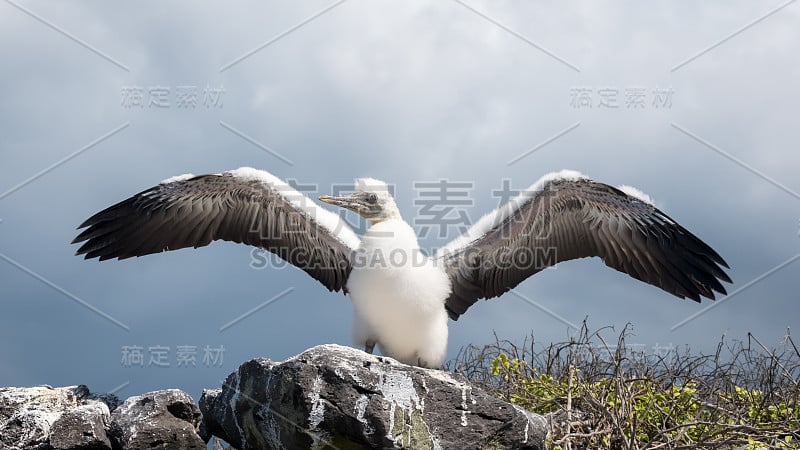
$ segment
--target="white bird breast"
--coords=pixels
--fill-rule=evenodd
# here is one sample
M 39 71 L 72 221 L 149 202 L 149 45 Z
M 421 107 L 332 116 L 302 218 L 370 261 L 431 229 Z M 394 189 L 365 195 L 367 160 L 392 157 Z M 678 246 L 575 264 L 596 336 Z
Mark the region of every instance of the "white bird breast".
M 347 287 L 354 307 L 354 340 L 362 345 L 369 340 L 377 342 L 383 354 L 409 364 L 421 364 L 435 368 L 442 364 L 446 351 L 448 318 L 444 304 L 451 290 L 450 281 L 444 270 L 421 252 L 413 229 L 401 220 L 388 220 L 371 226 L 362 238 L 354 266 L 347 283 Z

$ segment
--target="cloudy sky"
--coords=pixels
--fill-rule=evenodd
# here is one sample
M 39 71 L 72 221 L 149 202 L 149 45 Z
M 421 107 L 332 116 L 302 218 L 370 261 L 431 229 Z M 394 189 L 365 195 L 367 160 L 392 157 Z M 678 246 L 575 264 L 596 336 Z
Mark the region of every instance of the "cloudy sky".
M 586 316 L 591 327 L 633 325 L 633 343 L 648 349 L 686 345 L 708 352 L 722 335 L 743 340 L 749 331 L 771 346 L 800 321 L 797 286 L 800 264 L 800 195 L 797 109 L 800 99 L 800 5 L 789 2 L 658 2 L 377 1 L 157 2 L 115 5 L 94 1 L 75 4 L 10 0 L 0 3 L 0 50 L 3 94 L 0 116 L 0 385 L 86 384 L 98 392 L 116 389 L 124 396 L 174 386 L 197 397 L 203 387 L 214 387 L 240 363 L 257 355 L 280 360 L 320 343 L 350 344 L 351 307 L 346 297 L 328 291 L 293 267 L 252 269 L 251 248 L 228 243 L 117 262 L 85 261 L 74 256 L 75 227 L 93 213 L 175 174 L 216 172 L 248 165 L 312 187 L 312 194 L 326 193 L 364 175 L 392 182 L 403 217 L 412 222 L 420 210 L 415 182 L 445 180 L 468 183 L 469 205 L 450 212 L 474 220 L 498 205 L 497 191 L 506 179 L 513 188 L 525 187 L 545 173 L 567 167 L 612 184 L 631 184 L 650 194 L 667 213 L 713 246 L 730 263 L 733 295 L 718 303 L 682 301 L 605 267 L 596 259 L 570 262 L 535 276 L 518 287 L 524 299 L 511 295 L 478 304 L 450 328 L 449 356 L 465 345 L 491 343 L 494 335 L 518 341 L 532 332 L 540 343 L 565 339 Z M 435 227 L 421 243 L 426 249 L 442 245 L 457 235 L 459 226 L 450 226 L 442 238 Z M 142 348 L 142 367 L 128 359 Z M 195 358 L 195 368 L 181 363 L 183 357 Z

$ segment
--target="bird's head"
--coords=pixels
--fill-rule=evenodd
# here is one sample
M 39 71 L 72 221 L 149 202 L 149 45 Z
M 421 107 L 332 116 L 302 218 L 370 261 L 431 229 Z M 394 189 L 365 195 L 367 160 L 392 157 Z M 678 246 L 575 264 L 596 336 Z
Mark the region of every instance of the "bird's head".
M 355 185 L 355 191 L 351 194 L 343 196 L 334 196 L 322 195 L 318 197 L 320 201 L 347 209 L 357 213 L 374 224 L 390 219 L 400 219 L 399 211 L 394 201 L 389 192 L 388 185 L 382 181 L 370 178 L 361 178 L 356 180 Z

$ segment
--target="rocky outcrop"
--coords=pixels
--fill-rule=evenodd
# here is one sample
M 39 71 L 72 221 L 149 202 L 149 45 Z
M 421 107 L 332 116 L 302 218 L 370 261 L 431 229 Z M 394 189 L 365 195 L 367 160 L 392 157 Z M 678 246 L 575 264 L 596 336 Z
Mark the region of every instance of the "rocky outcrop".
M 405 365 L 389 358 L 375 356 L 347 347 L 323 344 L 278 364 L 263 358 L 246 362 L 227 378 L 221 389 L 205 391 L 199 403 L 202 414 L 201 433 L 206 438 L 217 436 L 243 450 L 251 449 L 368 448 L 458 449 L 543 449 L 547 426 L 546 419 L 502 401 L 448 373 Z
M 206 447 L 196 431 L 199 420 L 199 411 L 192 398 L 186 393 L 176 390 L 157 391 L 130 398 L 120 405 L 116 396 L 105 394 L 91 394 L 86 386 L 54 388 L 47 386 L 25 388 L 0 388 L 0 449 L 71 450 L 188 449 L 194 448 L 202 449 Z
M 187 393 L 177 390 L 161 390 L 131 397 L 122 402 L 113 395 L 90 393 L 86 386 L 62 387 L 0 388 L 0 450 L 79 450 L 203 449 L 213 437 L 215 449 L 222 449 L 221 438 L 240 450 L 263 449 L 350 449 L 399 448 L 444 450 L 449 449 L 543 449 L 548 427 L 548 420 L 494 397 L 457 376 L 441 371 L 404 365 L 390 358 L 375 356 L 347 347 L 323 344 L 283 362 L 254 359 L 243 364 L 227 378 L 221 389 L 205 390 L 198 407 Z

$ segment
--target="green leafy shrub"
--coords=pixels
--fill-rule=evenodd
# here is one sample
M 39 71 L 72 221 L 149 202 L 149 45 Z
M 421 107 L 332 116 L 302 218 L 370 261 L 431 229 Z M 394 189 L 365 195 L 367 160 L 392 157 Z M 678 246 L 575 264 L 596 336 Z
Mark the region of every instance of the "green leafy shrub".
M 800 372 L 800 354 L 788 334 L 783 348 L 769 350 L 751 336 L 744 342 L 728 344 L 721 340 L 715 355 L 694 355 L 687 351 L 658 356 L 637 353 L 625 345 L 627 329 L 618 334 L 616 346 L 608 346 L 599 331 L 589 333 L 585 322 L 581 331 L 572 341 L 537 348 L 533 339 L 519 347 L 505 340 L 489 346 L 464 348 L 451 367 L 496 395 L 536 413 L 550 415 L 552 427 L 548 441 L 551 449 L 614 449 L 713 448 L 754 450 L 764 448 L 800 449 L 800 388 L 797 383 Z

